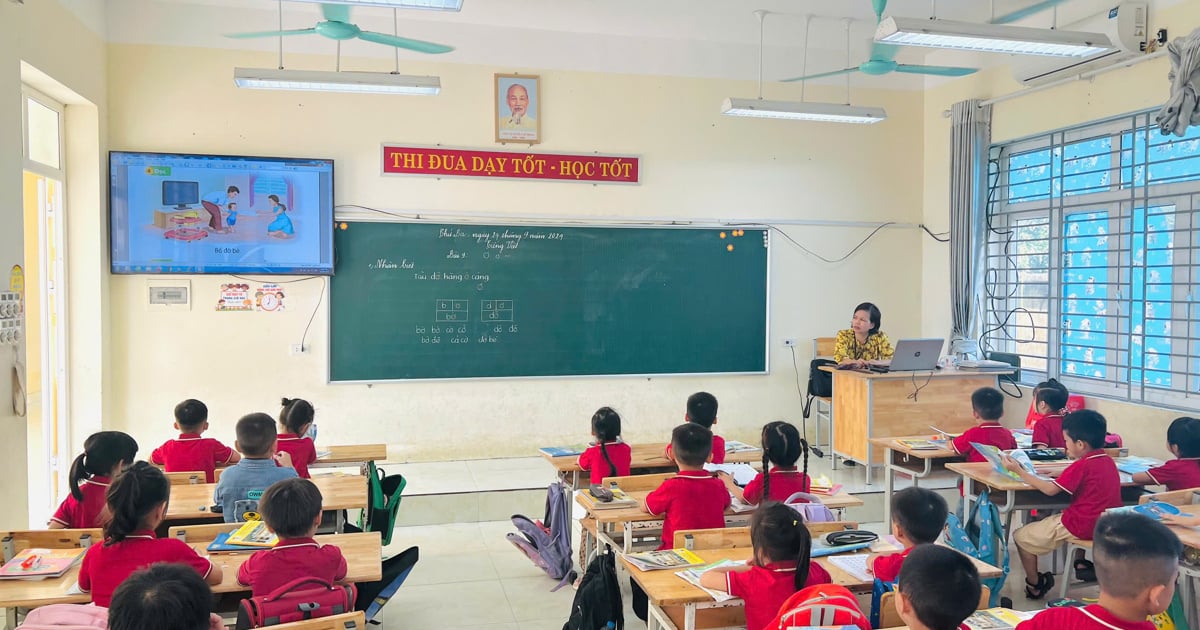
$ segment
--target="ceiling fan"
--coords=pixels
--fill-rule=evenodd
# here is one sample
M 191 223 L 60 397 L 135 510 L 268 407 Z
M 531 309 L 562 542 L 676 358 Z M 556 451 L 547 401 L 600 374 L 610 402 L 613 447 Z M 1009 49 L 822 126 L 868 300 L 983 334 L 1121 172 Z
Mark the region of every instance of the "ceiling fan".
M 351 7 L 347 5 L 322 3 L 321 9 L 324 19 L 310 28 L 272 31 L 234 33 L 224 35 L 230 38 L 243 39 L 315 34 L 338 41 L 353 39 L 359 39 L 369 42 L 430 54 L 439 54 L 453 51 L 454 47 L 441 44 L 370 31 L 365 31 L 349 21 Z
M 817 79 L 859 72 L 874 76 L 888 74 L 894 72 L 913 74 L 952 77 L 964 76 L 975 73 L 979 69 L 960 67 L 901 64 L 894 61 L 897 50 L 896 46 L 877 43 L 872 43 L 870 58 L 862 64 L 840 70 L 783 79 L 783 83 Z M 877 24 L 881 21 L 888 0 L 872 0 Z

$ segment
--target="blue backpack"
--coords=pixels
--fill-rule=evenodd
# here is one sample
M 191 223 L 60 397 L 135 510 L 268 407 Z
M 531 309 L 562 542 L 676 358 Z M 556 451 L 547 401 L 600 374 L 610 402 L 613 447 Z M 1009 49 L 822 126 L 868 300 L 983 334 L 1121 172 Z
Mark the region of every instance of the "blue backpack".
M 573 581 L 576 575 L 573 566 L 570 526 L 570 493 L 560 481 L 548 486 L 545 513 L 542 521 L 535 521 L 523 515 L 514 515 L 510 518 L 520 533 L 510 533 L 505 537 L 551 577 L 560 581 L 552 592 Z
M 990 501 L 989 492 L 985 489 L 980 493 L 969 514 L 965 525 L 955 513 L 948 516 L 946 528 L 946 540 L 951 547 L 971 557 L 1000 568 L 1002 572 L 999 577 L 981 580 L 982 585 L 989 587 L 991 593 L 989 603 L 992 608 L 1000 604 L 1000 593 L 1010 569 L 1007 540 L 998 508 Z

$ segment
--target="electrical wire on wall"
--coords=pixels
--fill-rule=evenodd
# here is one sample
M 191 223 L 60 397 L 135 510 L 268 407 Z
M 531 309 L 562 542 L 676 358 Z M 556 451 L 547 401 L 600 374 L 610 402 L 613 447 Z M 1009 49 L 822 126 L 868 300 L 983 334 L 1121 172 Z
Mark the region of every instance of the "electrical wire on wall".
M 999 229 L 994 224 L 995 199 L 999 186 L 1001 164 L 997 156 L 988 159 L 988 187 L 985 211 L 986 232 L 1005 238 L 1001 251 L 1005 262 L 1005 284 L 1011 288 L 1001 296 L 999 289 L 1001 271 L 990 266 L 986 268 L 984 282 L 985 296 L 991 307 L 984 312 L 993 314 L 995 321 L 980 334 L 979 345 L 985 354 L 992 351 L 991 337 L 993 333 L 1001 332 L 1006 339 L 1015 343 L 1029 343 L 1035 341 L 1033 330 L 1037 327 L 1032 313 L 1023 307 L 1015 307 L 1008 310 L 1001 319 L 995 316 L 997 305 L 1016 296 L 1020 288 L 1020 274 L 1015 271 L 1017 264 L 1011 250 L 1015 230 L 1009 228 Z M 1009 325 L 1013 317 L 1022 314 L 1030 319 L 1030 339 L 1019 339 L 1010 332 Z M 1006 379 L 1000 378 L 998 382 L 1001 391 L 1011 397 L 1018 399 L 1023 397 L 1023 393 L 1013 381 L 1015 393 L 1008 390 L 1004 385 Z
M 318 311 L 323 301 L 324 293 L 326 292 L 328 281 L 326 276 L 309 276 L 301 277 L 289 280 L 280 280 L 276 279 L 262 280 L 234 274 L 230 274 L 235 278 L 251 282 L 256 282 L 276 284 L 288 284 L 318 280 L 322 280 L 322 287 L 315 305 L 302 334 L 300 345 L 307 352 L 307 335 Z

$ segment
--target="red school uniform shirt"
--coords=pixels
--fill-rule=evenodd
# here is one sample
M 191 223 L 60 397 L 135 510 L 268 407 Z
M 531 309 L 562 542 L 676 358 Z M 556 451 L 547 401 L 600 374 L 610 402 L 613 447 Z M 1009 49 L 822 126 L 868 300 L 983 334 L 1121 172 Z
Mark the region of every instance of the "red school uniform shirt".
M 1105 510 L 1121 506 L 1120 477 L 1114 461 L 1101 450 L 1094 450 L 1069 465 L 1055 481 L 1056 485 L 1071 494 L 1071 502 L 1062 515 L 1062 523 L 1071 534 L 1083 540 L 1092 540 L 1096 522 Z
M 603 454 L 600 445 L 592 445 L 579 456 L 578 463 L 582 470 L 590 471 L 591 484 L 600 484 L 604 477 L 615 476 L 630 476 L 631 462 L 631 446 L 622 442 L 605 442 Z M 605 452 L 616 469 L 615 473 L 610 470 L 609 462 L 604 459 Z
M 792 467 L 775 467 L 770 470 L 770 495 L 767 500 L 782 502 L 796 492 L 810 492 L 811 486 L 811 481 L 808 475 L 800 471 L 793 465 Z M 764 473 L 760 472 L 753 480 L 746 485 L 743 491 L 743 498 L 747 503 L 756 504 L 763 500 Z
M 73 495 L 68 494 L 50 520 L 62 524 L 67 528 L 89 528 L 100 527 L 99 516 L 106 503 L 105 497 L 110 481 L 109 477 L 99 476 L 94 476 L 78 485 L 84 500 L 78 502 Z
M 914 547 L 910 547 L 903 550 L 898 553 L 876 557 L 873 562 L 871 569 L 874 576 L 880 580 L 887 583 L 892 583 L 896 582 L 903 563 Z
M 277 437 L 276 450 L 288 453 L 291 457 L 293 465 L 299 477 L 306 479 L 310 477 L 308 466 L 316 462 L 316 450 L 312 440 L 307 437 L 288 433 L 280 433 Z
M 673 547 L 674 532 L 678 530 L 720 528 L 725 526 L 724 512 L 731 502 L 731 497 L 724 483 L 706 471 L 680 471 L 677 476 L 666 480 L 658 488 L 647 495 L 644 503 L 650 514 L 664 516 L 662 542 L 657 549 L 668 549 Z
M 331 583 L 344 579 L 347 574 L 347 562 L 340 549 L 332 545 L 320 545 L 312 537 L 311 538 L 281 539 L 275 547 L 254 553 L 240 566 L 237 577 L 238 583 L 252 587 L 252 596 L 256 597 L 266 595 L 294 580 L 303 577 L 313 577 Z
M 1048 608 L 1016 626 L 1016 630 L 1155 630 L 1154 623 L 1146 620 L 1128 621 L 1116 617 L 1097 603 L 1080 608 L 1071 607 Z
M 1017 448 L 1014 436 L 1011 431 L 997 422 L 985 422 L 972 427 L 951 442 L 953 449 L 961 455 L 966 455 L 969 463 L 987 461 L 985 457 L 971 446 L 971 442 L 994 446 L 1002 450 L 1011 450 Z
M 795 584 L 796 562 L 769 563 L 766 567 L 753 566 L 747 571 L 726 571 L 726 592 L 744 600 L 747 630 L 765 630 L 778 613 L 780 608 L 788 598 L 797 591 Z M 811 562 L 805 587 L 833 582 L 830 574 L 816 562 Z
M 211 571 L 213 566 L 208 559 L 202 557 L 188 544 L 175 538 L 156 539 L 150 530 L 139 531 L 112 545 L 94 544 L 89 548 L 82 561 L 78 577 L 78 584 L 82 591 L 91 593 L 93 603 L 99 606 L 109 607 L 114 590 L 130 575 L 137 570 L 159 562 L 182 563 L 192 567 L 205 579 Z
M 1166 462 L 1161 466 L 1149 469 L 1147 473 L 1156 485 L 1165 485 L 1169 491 L 1181 490 L 1200 487 L 1200 458 L 1180 458 Z
M 1062 425 L 1063 419 L 1063 415 L 1047 415 L 1036 423 L 1033 431 L 1032 442 L 1035 446 L 1039 445 L 1044 445 L 1048 448 L 1065 448 L 1065 439 L 1063 435 Z
M 233 449 L 212 438 L 205 438 L 198 434 L 183 433 L 176 439 L 167 441 L 151 453 L 151 462 L 164 466 L 165 472 L 181 472 L 202 471 L 206 472 L 206 483 L 214 483 L 214 470 L 217 465 L 229 464 L 233 457 Z
M 721 437 L 714 434 L 713 437 L 711 453 L 711 463 L 716 464 L 723 464 L 725 461 L 725 440 Z M 665 450 L 669 458 L 672 451 L 672 445 L 668 443 Z

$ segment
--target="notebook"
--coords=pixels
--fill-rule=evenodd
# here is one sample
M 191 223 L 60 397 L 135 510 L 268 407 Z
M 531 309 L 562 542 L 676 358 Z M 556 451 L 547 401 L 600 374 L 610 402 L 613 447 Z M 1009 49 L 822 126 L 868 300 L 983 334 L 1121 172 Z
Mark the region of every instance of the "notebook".
M 87 550 L 83 548 L 49 549 L 31 548 L 20 552 L 11 560 L 0 567 L 0 579 L 40 579 L 50 577 L 58 577 L 64 574 L 80 560 Z
M 855 578 L 865 582 L 873 582 L 874 577 L 867 569 L 867 560 L 870 554 L 851 554 L 853 555 L 831 556 L 827 559 L 829 563 L 841 569 Z

